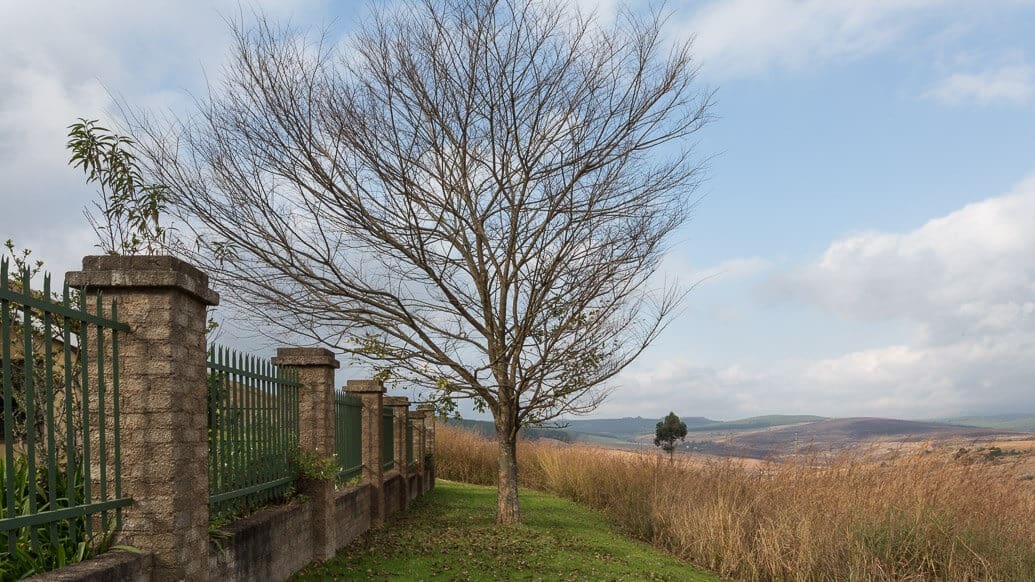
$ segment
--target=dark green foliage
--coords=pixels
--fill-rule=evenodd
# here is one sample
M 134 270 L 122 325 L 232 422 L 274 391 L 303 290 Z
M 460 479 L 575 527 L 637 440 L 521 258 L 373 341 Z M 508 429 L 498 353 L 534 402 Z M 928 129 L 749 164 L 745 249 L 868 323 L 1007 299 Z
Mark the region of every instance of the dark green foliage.
M 160 214 L 166 210 L 168 202 L 168 188 L 161 184 L 150 183 L 144 178 L 142 169 L 132 151 L 135 145 L 131 139 L 117 134 L 99 125 L 97 121 L 81 118 L 69 128 L 67 148 L 71 151 L 69 164 L 84 171 L 87 182 L 98 184 L 100 200 L 93 204 L 100 217 L 93 216 L 88 210 L 85 214 L 99 239 L 98 246 L 108 254 L 158 254 L 168 247 L 169 229 L 160 225 Z
M 663 420 L 656 424 L 654 444 L 669 453 L 671 458 L 675 448 L 675 443 L 677 440 L 681 441 L 687 436 L 687 427 L 674 412 L 670 412 Z
M 52 570 L 88 559 L 110 549 L 114 532 L 114 520 L 110 519 L 103 529 L 89 537 L 87 529 L 86 517 L 81 516 L 51 523 L 22 528 L 10 532 L 17 537 L 15 554 L 7 552 L 5 543 L 0 554 L 0 580 L 13 580 Z M 56 505 L 53 509 L 49 504 L 48 480 L 42 471 L 35 478 L 35 499 L 39 512 L 85 504 L 83 475 L 81 471 L 75 471 L 72 490 L 74 497 L 69 504 L 67 498 L 68 486 L 64 473 L 58 472 L 55 486 L 57 493 Z M 14 460 L 15 488 L 10 493 L 5 489 L 0 500 L 0 515 L 6 517 L 7 495 L 13 493 L 16 508 L 24 508 L 29 506 L 29 471 L 25 457 L 19 456 Z M 6 461 L 0 455 L 0 475 L 6 471 Z M 36 540 L 35 549 L 31 538 L 34 530 Z

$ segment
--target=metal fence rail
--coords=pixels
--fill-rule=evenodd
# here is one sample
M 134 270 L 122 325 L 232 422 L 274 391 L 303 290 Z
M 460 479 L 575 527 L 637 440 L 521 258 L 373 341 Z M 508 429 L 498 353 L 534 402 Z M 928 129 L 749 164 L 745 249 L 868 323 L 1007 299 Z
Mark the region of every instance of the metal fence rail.
M 335 392 L 335 414 L 334 418 L 335 438 L 335 455 L 339 468 L 339 480 L 346 481 L 360 475 L 362 468 L 362 440 L 361 423 L 362 404 L 360 399 L 352 395 L 341 392 Z
M 31 291 L 29 271 L 22 270 L 19 281 L 10 280 L 8 260 L 0 258 L 0 380 L 3 392 L 3 464 L 4 493 L 0 507 L 0 532 L 5 538 L 8 555 L 25 548 L 39 553 L 41 544 L 52 545 L 56 550 L 70 541 L 72 548 L 93 535 L 95 513 L 101 515 L 100 528 L 121 528 L 121 509 L 133 501 L 122 496 L 118 366 L 118 332 L 129 328 L 117 322 L 117 307 L 113 301 L 106 317 L 101 296 L 96 299 L 95 313 L 88 312 L 85 295 L 74 301 L 66 283 L 60 301 L 52 296 L 50 277 L 45 275 L 42 292 Z
M 382 416 L 382 458 L 383 470 L 388 471 L 394 468 L 395 464 L 394 459 L 394 415 L 392 407 L 384 406 Z
M 216 346 L 210 350 L 208 362 L 209 468 L 209 505 L 213 513 L 248 505 L 259 505 L 286 494 L 295 480 L 290 457 L 297 450 L 299 430 L 298 400 L 299 382 L 297 376 L 275 366 L 271 362 Z

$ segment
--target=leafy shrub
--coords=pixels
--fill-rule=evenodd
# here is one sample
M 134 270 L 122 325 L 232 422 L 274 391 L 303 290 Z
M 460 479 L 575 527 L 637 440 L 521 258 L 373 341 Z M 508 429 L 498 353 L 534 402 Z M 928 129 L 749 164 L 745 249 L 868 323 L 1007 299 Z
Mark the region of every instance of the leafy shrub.
M 17 536 L 14 555 L 8 551 L 6 536 L 0 535 L 0 579 L 6 580 L 17 579 L 48 571 L 89 559 L 114 547 L 135 551 L 127 546 L 112 546 L 115 532 L 113 514 L 109 512 L 109 522 L 88 538 L 87 531 L 87 517 L 83 516 L 62 520 L 54 523 L 21 528 L 8 533 Z M 5 488 L 0 501 L 0 517 L 7 517 L 8 495 L 14 495 L 14 505 L 20 509 L 19 514 L 27 513 L 30 499 L 29 486 L 30 478 L 34 479 L 36 484 L 35 494 L 38 512 L 78 505 L 84 503 L 85 485 L 82 472 L 77 470 L 73 477 L 73 498 L 70 504 L 67 496 L 68 484 L 66 475 L 60 471 L 55 476 L 56 507 L 51 507 L 49 497 L 49 481 L 43 469 L 36 475 L 30 476 L 25 458 L 15 456 L 13 492 Z M 6 460 L 0 456 L 0 475 L 6 475 Z M 36 538 L 35 548 L 32 541 L 33 533 Z

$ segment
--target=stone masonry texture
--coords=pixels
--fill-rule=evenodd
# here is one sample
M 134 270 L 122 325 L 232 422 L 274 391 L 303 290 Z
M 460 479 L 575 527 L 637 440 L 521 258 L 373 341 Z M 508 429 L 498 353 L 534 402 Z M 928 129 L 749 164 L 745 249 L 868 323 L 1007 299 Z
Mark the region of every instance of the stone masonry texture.
M 122 439 L 123 492 L 135 501 L 126 512 L 120 541 L 153 554 L 153 580 L 205 580 L 207 575 L 208 519 L 207 433 L 205 339 L 206 307 L 218 303 L 218 295 L 209 289 L 207 275 L 174 257 L 105 256 L 84 258 L 82 271 L 66 275 L 69 285 L 85 289 L 88 297 L 102 292 L 106 302 L 117 301 L 120 321 L 129 326 L 130 332 L 120 334 L 120 404 L 123 416 Z

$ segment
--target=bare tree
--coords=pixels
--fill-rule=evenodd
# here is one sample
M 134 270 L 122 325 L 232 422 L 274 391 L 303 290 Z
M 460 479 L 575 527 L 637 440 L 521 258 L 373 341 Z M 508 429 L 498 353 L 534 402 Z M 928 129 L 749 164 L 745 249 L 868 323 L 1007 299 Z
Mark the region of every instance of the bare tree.
M 235 25 L 236 50 L 222 84 L 212 88 L 195 119 L 166 128 L 147 122 L 136 132 L 156 181 L 169 186 L 172 199 L 214 251 L 208 258 L 227 295 L 273 325 L 373 362 L 383 375 L 434 387 L 446 403 L 469 397 L 492 412 L 499 441 L 499 523 L 518 523 L 516 444 L 519 427 L 593 410 L 607 394 L 613 378 L 656 338 L 685 296 L 686 288 L 651 284 L 672 233 L 688 219 L 701 168 L 690 138 L 707 122 L 711 94 L 697 88 L 689 42 L 672 47 L 661 38 L 662 16 L 622 13 L 613 25 L 604 25 L 569 6 L 543 0 L 425 0 L 399 10 L 373 14 L 345 44 L 275 26 L 259 15 L 256 26 Z

